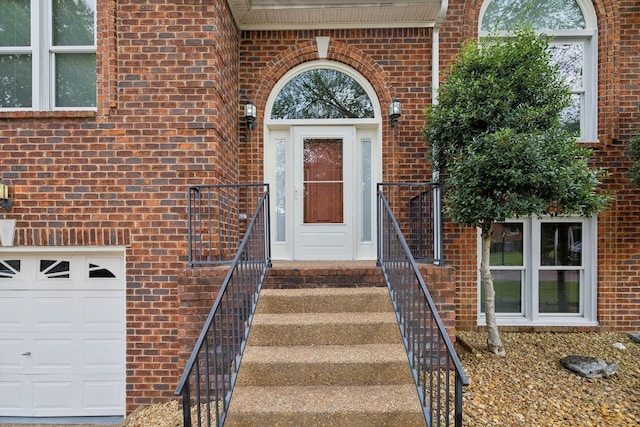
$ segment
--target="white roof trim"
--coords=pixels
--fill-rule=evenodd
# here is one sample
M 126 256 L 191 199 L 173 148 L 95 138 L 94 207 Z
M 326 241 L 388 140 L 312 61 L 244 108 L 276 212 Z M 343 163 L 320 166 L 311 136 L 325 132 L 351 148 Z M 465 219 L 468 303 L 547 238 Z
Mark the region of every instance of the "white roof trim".
M 346 0 L 227 0 L 238 27 L 242 30 L 314 29 L 355 28 L 413 27 L 433 27 L 440 16 L 442 9 L 442 0 L 400 0 L 396 1 Z

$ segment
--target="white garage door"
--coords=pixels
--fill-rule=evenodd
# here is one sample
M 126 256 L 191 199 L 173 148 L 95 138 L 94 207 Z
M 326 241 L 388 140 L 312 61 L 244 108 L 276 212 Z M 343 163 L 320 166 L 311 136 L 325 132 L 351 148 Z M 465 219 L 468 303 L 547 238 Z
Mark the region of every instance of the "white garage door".
M 84 253 L 80 254 L 56 253 L 29 254 L 0 252 L 0 416 L 35 417 L 125 415 L 125 296 L 124 257 L 122 253 Z

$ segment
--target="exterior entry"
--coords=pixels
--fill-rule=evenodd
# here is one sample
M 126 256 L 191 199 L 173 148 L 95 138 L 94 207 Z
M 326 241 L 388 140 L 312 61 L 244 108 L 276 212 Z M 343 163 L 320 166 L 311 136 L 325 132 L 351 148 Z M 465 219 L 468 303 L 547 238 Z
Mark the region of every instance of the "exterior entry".
M 318 61 L 298 68 L 289 73 L 273 91 L 270 102 L 271 112 L 266 121 L 265 176 L 271 186 L 272 200 L 272 254 L 274 259 L 327 260 L 375 259 L 375 184 L 381 178 L 379 135 L 379 106 L 368 84 L 351 70 L 326 61 Z

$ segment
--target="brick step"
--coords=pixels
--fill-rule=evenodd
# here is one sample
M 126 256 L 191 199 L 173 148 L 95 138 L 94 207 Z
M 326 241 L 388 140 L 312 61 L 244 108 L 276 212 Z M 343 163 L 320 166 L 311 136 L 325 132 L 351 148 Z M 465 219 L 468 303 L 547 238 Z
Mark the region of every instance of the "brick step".
M 263 289 L 288 289 L 321 287 L 330 288 L 375 287 L 386 287 L 380 267 L 376 267 L 372 261 L 360 266 L 340 265 L 317 263 L 293 267 L 285 265 L 281 266 L 276 262 L 273 267 L 269 269 L 263 283 Z
M 339 385 L 353 385 L 414 384 L 409 369 L 406 352 L 402 346 L 395 344 L 370 344 L 368 345 L 337 346 L 325 345 L 303 346 L 248 346 L 241 362 L 242 375 L 239 376 L 236 386 L 268 386 Z
M 225 427 L 254 426 L 275 426 L 284 427 L 317 426 L 364 426 L 371 427 L 394 426 L 411 427 L 416 426 L 425 427 L 425 422 L 414 384 L 401 385 L 353 386 L 333 386 L 249 387 L 235 386 Z
M 254 318 L 247 345 L 260 346 L 343 345 L 391 343 L 401 344 L 401 339 L 394 315 L 390 312 L 379 312 L 361 313 L 294 313 L 276 314 L 258 313 Z
M 309 289 L 291 289 L 287 290 L 277 289 L 264 289 L 261 293 L 256 313 L 302 313 L 359 312 L 393 312 L 393 308 L 386 288 L 313 288 Z

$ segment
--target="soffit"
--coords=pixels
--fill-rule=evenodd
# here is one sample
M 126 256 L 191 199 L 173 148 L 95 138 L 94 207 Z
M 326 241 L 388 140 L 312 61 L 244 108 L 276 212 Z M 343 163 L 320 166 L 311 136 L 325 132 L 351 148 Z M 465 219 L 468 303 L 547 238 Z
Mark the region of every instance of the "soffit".
M 448 0 L 292 0 L 227 0 L 236 22 L 241 30 L 313 29 L 395 27 L 430 27 L 443 18 L 442 3 L 446 4 Z

